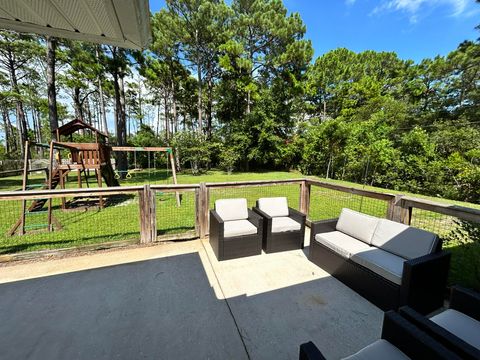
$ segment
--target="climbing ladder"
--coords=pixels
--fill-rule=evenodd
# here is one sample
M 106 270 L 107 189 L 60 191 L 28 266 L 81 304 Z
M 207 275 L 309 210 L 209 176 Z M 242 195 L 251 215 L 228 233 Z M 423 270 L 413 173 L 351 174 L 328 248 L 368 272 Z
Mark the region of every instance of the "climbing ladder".
M 12 236 L 19 230 L 20 234 L 24 235 L 26 231 L 31 230 L 47 229 L 49 232 L 54 230 L 53 224 L 57 230 L 61 229 L 61 225 L 58 221 L 52 214 L 51 204 L 52 200 L 45 198 L 41 198 L 39 199 L 34 199 L 27 210 L 26 204 L 27 200 L 22 200 L 22 212 L 19 218 L 9 231 L 8 235 Z M 23 191 L 31 190 L 35 188 L 40 188 L 40 190 L 54 189 L 60 182 L 61 173 L 56 169 L 52 169 L 51 165 L 48 178 L 49 179 L 42 184 L 28 184 L 28 174 L 29 146 L 28 140 L 25 145 L 24 169 L 22 187 Z M 26 218 L 44 214 L 48 216 L 47 222 L 42 222 L 30 224 L 26 224 Z M 43 209 L 48 200 L 49 204 L 47 211 Z

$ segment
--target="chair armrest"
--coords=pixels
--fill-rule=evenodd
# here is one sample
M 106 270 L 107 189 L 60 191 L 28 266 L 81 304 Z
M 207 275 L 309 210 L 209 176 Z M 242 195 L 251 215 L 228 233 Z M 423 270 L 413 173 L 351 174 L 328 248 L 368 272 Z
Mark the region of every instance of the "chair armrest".
M 260 230 L 260 234 L 263 227 L 263 217 L 254 211 L 250 209 L 248 209 L 248 220 L 256 227 Z
M 306 214 L 303 213 L 295 209 L 289 207 L 289 217 L 301 224 L 304 224 L 306 219 Z
M 399 314 L 404 318 L 413 324 L 446 347 L 460 356 L 465 359 L 480 359 L 480 351 L 435 323 L 413 309 L 407 306 L 399 308 Z
M 300 347 L 299 360 L 327 360 L 313 342 L 310 341 L 308 342 L 300 345 Z
M 412 359 L 459 359 L 461 358 L 451 351 L 413 324 L 399 314 L 393 311 L 387 311 L 384 316 L 381 338 L 388 341 Z
M 429 313 L 443 306 L 444 294 L 446 287 L 451 255 L 451 252 L 441 251 L 410 260 L 404 262 L 401 289 L 401 305 L 408 305 L 423 314 Z
M 210 217 L 212 220 L 212 216 L 214 221 L 215 220 L 218 224 L 222 224 L 224 223 L 223 219 L 220 216 L 216 211 L 217 210 L 210 210 Z
M 255 212 L 261 216 L 265 219 L 270 220 L 273 218 L 267 214 L 258 208 L 258 207 L 255 206 L 251 209 Z
M 450 301 L 450 308 L 461 312 L 479 321 L 480 321 L 480 293 L 474 291 L 457 285 L 452 287 Z

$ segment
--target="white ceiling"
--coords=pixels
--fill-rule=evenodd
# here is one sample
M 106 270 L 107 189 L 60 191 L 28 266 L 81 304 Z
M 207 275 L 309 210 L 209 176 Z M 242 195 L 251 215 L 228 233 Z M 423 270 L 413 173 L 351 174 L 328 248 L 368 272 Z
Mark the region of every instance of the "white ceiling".
M 151 40 L 150 17 L 148 0 L 0 0 L 0 28 L 15 30 L 21 32 L 30 32 L 58 37 L 92 42 L 136 49 L 144 49 Z

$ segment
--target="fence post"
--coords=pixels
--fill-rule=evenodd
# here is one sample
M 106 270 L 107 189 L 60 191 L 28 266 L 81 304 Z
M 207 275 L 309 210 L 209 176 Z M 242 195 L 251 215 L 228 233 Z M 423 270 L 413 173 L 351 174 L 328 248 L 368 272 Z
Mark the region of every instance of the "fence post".
M 205 183 L 201 182 L 199 187 L 198 192 L 196 190 L 196 222 L 198 222 L 198 229 L 199 237 L 201 238 L 205 237 L 208 233 L 209 209 L 209 190 Z
M 152 243 L 156 238 L 156 204 L 155 193 L 150 189 L 150 185 L 144 185 L 143 189 L 139 191 L 139 203 L 140 225 L 140 243 Z
M 300 211 L 308 216 L 309 209 L 310 205 L 310 201 L 311 185 L 306 181 L 308 180 L 303 180 L 300 186 L 300 194 L 299 207 Z
M 397 195 L 389 202 L 387 212 L 387 218 L 393 221 L 399 222 L 405 224 L 410 225 L 411 217 L 411 211 L 412 211 L 410 207 L 405 206 L 405 202 L 403 198 L 405 195 Z

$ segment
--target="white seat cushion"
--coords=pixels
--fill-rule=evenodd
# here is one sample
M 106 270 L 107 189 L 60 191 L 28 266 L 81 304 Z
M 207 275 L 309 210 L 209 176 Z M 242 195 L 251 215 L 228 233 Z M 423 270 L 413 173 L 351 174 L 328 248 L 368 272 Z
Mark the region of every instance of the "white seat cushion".
M 229 221 L 224 222 L 224 238 L 255 234 L 257 233 L 257 229 L 252 223 L 247 220 L 235 220 Z
M 276 217 L 272 218 L 272 233 L 275 233 L 291 231 L 297 231 L 301 229 L 301 224 L 292 219 L 288 217 Z
M 406 360 L 411 359 L 396 347 L 389 342 L 383 339 L 380 339 L 365 347 L 356 353 L 343 359 L 354 360 L 352 359 L 359 360 Z
M 262 198 L 258 199 L 258 208 L 264 212 L 268 215 L 272 217 L 288 217 L 289 215 L 288 203 L 286 197 L 273 197 L 271 198 Z
M 372 239 L 372 245 L 407 259 L 417 258 L 432 253 L 435 249 L 437 242 L 437 237 L 435 234 L 403 224 L 384 219 L 380 219 Z
M 434 316 L 430 320 L 442 327 L 467 343 L 480 350 L 480 322 L 454 309 L 448 309 Z
M 248 219 L 248 215 L 247 200 L 245 199 L 223 199 L 215 201 L 215 209 L 216 211 L 223 221 L 242 220 Z
M 360 240 L 368 244 L 370 244 L 376 227 L 379 219 L 375 217 L 364 214 L 345 208 L 343 208 L 341 213 L 336 226 L 336 230 L 340 231 L 344 233 Z
M 361 241 L 339 231 L 331 231 L 333 232 L 321 233 L 315 235 L 315 240 L 332 250 L 346 258 L 350 258 L 354 254 L 362 251 L 366 251 L 370 249 L 369 245 Z
M 381 276 L 399 285 L 401 284 L 403 270 L 403 266 L 405 259 L 378 248 L 370 247 L 370 249 L 365 251 L 359 252 L 352 255 L 351 260 L 367 268 Z

